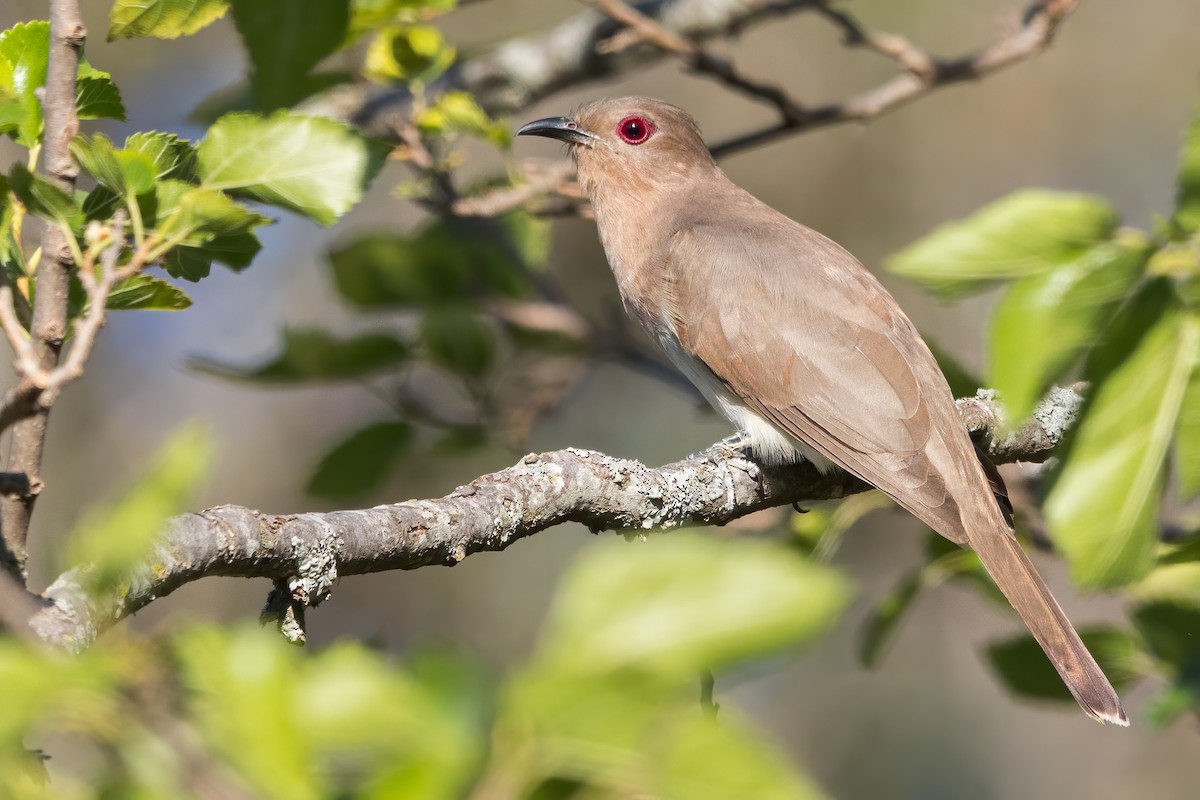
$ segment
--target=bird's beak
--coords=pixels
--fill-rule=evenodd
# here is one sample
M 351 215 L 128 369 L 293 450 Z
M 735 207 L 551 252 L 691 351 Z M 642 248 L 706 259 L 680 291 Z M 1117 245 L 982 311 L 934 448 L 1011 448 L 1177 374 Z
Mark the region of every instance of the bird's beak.
M 599 137 L 584 129 L 575 121 L 566 117 L 553 117 L 536 120 L 525 124 L 516 131 L 516 136 L 527 135 L 541 136 L 558 140 L 571 144 L 590 144 Z

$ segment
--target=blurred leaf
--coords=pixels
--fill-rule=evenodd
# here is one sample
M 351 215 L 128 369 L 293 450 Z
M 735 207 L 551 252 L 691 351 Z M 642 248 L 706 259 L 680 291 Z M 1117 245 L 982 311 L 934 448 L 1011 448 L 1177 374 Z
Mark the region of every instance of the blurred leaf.
M 183 310 L 193 305 L 191 299 L 179 288 L 163 280 L 146 275 L 136 275 L 117 284 L 110 293 L 106 305 L 109 310 Z
M 1183 561 L 1171 563 L 1160 563 L 1143 579 L 1129 586 L 1126 593 L 1130 598 L 1143 603 L 1168 603 L 1200 610 L 1200 561 Z
M 1181 406 L 1175 441 L 1180 492 L 1187 498 L 1200 493 L 1200 361 L 1193 366 Z M 1195 315 L 1193 311 L 1193 324 L 1195 324 Z
M 1190 125 L 1186 134 L 1184 145 L 1181 155 L 1177 184 L 1176 210 L 1173 220 L 1183 235 L 1178 238 L 1184 238 L 1200 230 L 1200 105 L 1197 105 Z
M 978 389 L 984 386 L 983 382 L 978 376 L 974 375 L 957 359 L 930 339 L 927 335 L 924 339 L 946 379 L 955 398 L 974 397 Z
M 478 449 L 488 442 L 488 433 L 484 428 L 476 426 L 449 428 L 437 439 L 431 449 L 433 453 L 440 455 L 460 456 Z
M 89 565 L 88 578 L 99 592 L 111 591 L 134 568 L 142 564 L 150 553 L 167 518 L 184 510 L 206 472 L 211 459 L 211 447 L 207 433 L 195 425 L 179 429 L 154 457 L 150 464 L 119 500 L 85 514 L 63 548 L 66 559 L 64 566 Z
M 476 378 L 486 373 L 493 362 L 495 355 L 495 332 L 478 314 L 468 309 L 453 307 L 442 307 L 427 311 L 422 318 L 421 329 L 421 340 L 432 362 L 456 374 Z
M 45 85 L 49 44 L 49 23 L 45 21 L 33 21 L 18 24 L 0 33 L 0 59 L 7 63 L 7 68 L 3 70 L 3 78 L 12 83 L 4 87 L 7 95 L 15 99 L 15 103 L 11 100 L 7 103 L 5 115 L 10 128 L 16 119 L 14 139 L 25 148 L 32 148 L 37 145 L 41 137 L 43 124 L 41 103 L 36 94 L 37 90 Z
M 889 270 L 915 281 L 944 297 L 955 297 L 985 288 L 997 280 L 1034 275 L 1075 260 L 1110 237 L 1116 225 L 1116 214 L 1105 200 L 1091 196 L 1042 190 L 1023 190 L 1011 194 L 984 207 L 967 219 L 945 224 L 893 256 L 889 263 Z
M 208 744 L 252 789 L 252 796 L 285 800 L 317 800 L 328 796 L 328 774 L 317 758 L 309 736 L 307 714 L 301 702 L 302 663 L 298 651 L 276 635 L 247 627 L 230 633 L 213 628 L 193 628 L 175 638 L 175 649 L 190 696 L 190 716 Z
M 1179 684 L 1173 685 L 1147 702 L 1145 708 L 1145 716 L 1150 725 L 1159 729 L 1164 728 L 1181 716 L 1192 711 L 1200 706 L 1200 684 L 1195 681 L 1187 681 Z
M 384 151 L 379 144 L 366 139 L 343 125 L 330 119 L 279 112 L 266 117 L 238 114 L 228 115 L 215 122 L 197 149 L 198 170 L 204 186 L 234 193 L 301 213 L 324 225 L 331 225 L 361 199 L 362 193 L 382 167 Z
M 410 350 L 406 343 L 388 334 L 374 333 L 341 340 L 321 330 L 288 328 L 283 331 L 283 351 L 266 363 L 253 367 L 239 367 L 202 359 L 192 361 L 192 366 L 204 372 L 228 378 L 256 381 L 278 382 L 354 380 L 380 370 L 402 364 L 409 360 Z
M 137 150 L 116 150 L 110 140 L 98 132 L 92 139 L 79 135 L 70 140 L 70 149 L 82 168 L 100 184 L 122 196 L 130 192 L 136 195 L 153 191 L 157 176 L 157 165 L 153 157 Z
M 383 234 L 367 235 L 330 252 L 330 259 L 336 286 L 344 298 L 362 307 L 427 306 L 482 295 L 518 297 L 528 292 L 528 282 L 525 273 L 526 258 L 539 255 L 535 230 L 513 221 L 477 220 L 435 220 L 414 234 L 402 237 Z
M 407 422 L 377 422 L 357 431 L 328 451 L 321 459 L 306 486 L 306 491 L 314 495 L 334 500 L 350 499 L 378 489 L 395 466 L 399 458 L 410 449 L 414 438 L 414 429 Z
M 250 85 L 257 109 L 267 111 L 290 106 L 309 94 L 306 76 L 324 58 L 340 48 L 346 38 L 350 12 L 350 0 L 232 0 L 232 16 L 249 54 L 251 64 Z M 322 151 L 308 154 L 310 161 Z
M 1072 696 L 1036 641 L 1028 634 L 988 646 L 987 657 L 998 676 L 1010 691 L 1020 696 L 1039 699 L 1074 702 Z M 1109 627 L 1094 627 L 1080 630 L 1081 638 L 1115 688 L 1119 690 L 1131 684 L 1141 677 L 1136 665 L 1144 659 L 1141 640 L 1133 634 Z
M 1200 638 L 1195 635 L 1200 629 L 1200 608 L 1187 606 L 1172 602 L 1149 602 L 1137 606 L 1131 615 L 1132 621 L 1142 635 L 1150 652 L 1159 660 L 1170 667 L 1175 676 L 1179 677 L 1200 667 Z
M 431 13 L 446 13 L 456 6 L 458 0 L 355 0 L 352 4 L 352 15 L 350 25 L 352 38 L 384 27 L 392 23 L 417 21 L 421 19 L 428 19 Z
M 843 608 L 850 592 L 846 582 L 833 571 L 816 565 L 784 547 L 763 542 L 723 541 L 685 534 L 655 537 L 641 545 L 610 541 L 594 547 L 569 571 L 557 596 L 541 644 L 541 662 L 571 675 L 606 674 L 628 670 L 676 681 L 688 681 L 703 670 L 806 643 L 828 628 Z
M 435 103 L 423 110 L 417 117 L 417 124 L 426 131 L 437 134 L 452 132 L 462 133 L 486 140 L 501 148 L 507 148 L 511 142 L 511 135 L 507 126 L 490 118 L 478 104 L 470 93 L 463 91 L 449 91 L 439 96 Z
M 1074 364 L 1108 322 L 1139 277 L 1153 247 L 1147 244 L 1127 245 L 1109 242 L 1098 246 L 1079 258 L 1042 273 L 1020 279 L 1009 286 L 995 313 L 991 330 L 990 384 L 1004 400 L 1009 424 L 1015 427 L 1025 420 L 1046 391 Z
M 427 25 L 407 25 L 385 28 L 378 32 L 367 49 L 364 62 L 364 73 L 370 79 L 384 84 L 396 81 L 412 82 L 416 81 L 429 82 L 441 75 L 454 61 L 455 49 L 446 42 L 439 28 Z
M 63 225 L 74 231 L 79 231 L 83 225 L 84 217 L 81 209 L 74 199 L 39 174 L 32 173 L 22 164 L 14 163 L 8 178 L 10 190 L 25 206 L 30 213 Z
M 1200 348 L 1200 324 L 1181 312 L 1170 286 L 1159 279 L 1140 292 L 1121 313 L 1092 354 L 1085 371 L 1093 385 L 1063 457 L 1062 468 L 1055 473 L 1045 509 L 1049 530 L 1069 563 L 1076 583 L 1088 587 L 1120 586 L 1148 574 L 1153 564 L 1158 531 L 1157 518 L 1164 477 L 1164 462 L 1191 371 Z
M 829 562 L 840 544 L 841 538 L 853 525 L 871 512 L 892 506 L 890 498 L 879 492 L 863 492 L 834 503 L 821 504 L 803 513 L 794 514 L 791 519 L 791 528 L 804 552 L 819 562 Z
M 81 59 L 78 71 L 76 98 L 77 112 L 78 117 L 83 120 L 96 119 L 112 119 L 122 121 L 126 120 L 126 113 L 118 87 L 113 82 L 109 73 L 99 70 L 89 64 L 85 59 Z
M 229 5 L 228 0 L 116 0 L 110 12 L 110 25 L 107 38 L 111 41 L 121 38 L 148 37 L 171 39 L 193 34 L 225 15 Z
M 873 608 L 863 628 L 859 651 L 859 658 L 864 667 L 873 668 L 877 666 L 885 646 L 892 638 L 898 626 L 922 587 L 921 572 L 917 571 L 906 576 Z
M 783 755 L 729 713 L 723 712 L 719 719 L 708 715 L 684 716 L 657 749 L 665 750 L 655 761 L 661 771 L 659 778 L 661 793 L 655 795 L 670 800 L 804 800 L 824 797 L 824 792 L 797 772 Z

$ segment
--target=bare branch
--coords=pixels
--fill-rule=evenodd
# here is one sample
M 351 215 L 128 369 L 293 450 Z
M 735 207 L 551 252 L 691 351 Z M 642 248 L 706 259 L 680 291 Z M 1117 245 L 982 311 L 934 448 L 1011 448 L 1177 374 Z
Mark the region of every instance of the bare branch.
M 868 34 L 849 18 L 831 11 L 821 3 L 821 13 L 838 17 L 850 26 L 848 30 L 865 42 L 874 41 L 873 49 L 893 51 L 888 54 L 904 65 L 909 71 L 869 90 L 838 103 L 810 109 L 801 118 L 783 119 L 774 125 L 721 142 L 710 148 L 714 156 L 720 158 L 772 141 L 787 135 L 846 122 L 867 120 L 942 87 L 981 78 L 1039 53 L 1048 47 L 1062 22 L 1078 4 L 1078 0 L 1037 0 L 1025 13 L 1022 26 L 1016 33 L 1002 38 L 988 48 L 978 53 L 954 59 L 936 59 L 926 55 L 898 36 Z
M 719 445 L 702 454 L 654 470 L 638 462 L 574 448 L 526 457 L 510 468 L 480 477 L 443 498 L 411 501 L 361 510 L 276 516 L 241 507 L 223 506 L 171 519 L 146 564 L 129 578 L 119 596 L 89 598 L 85 574 L 74 570 L 59 577 L 43 596 L 53 603 L 37 613 L 30 624 L 42 639 L 73 651 L 87 646 L 99 633 L 140 608 L 187 583 L 206 576 L 264 577 L 276 582 L 275 614 L 294 601 L 313 606 L 327 597 L 340 576 L 440 565 L 452 566 L 475 552 L 503 550 L 518 540 L 564 522 L 579 522 L 594 530 L 643 530 L 691 525 L 722 525 L 757 510 L 798 502 L 835 499 L 870 488 L 848 474 L 821 475 L 810 465 L 766 468 Z M 1080 396 L 1073 390 L 1055 390 L 1043 403 L 1030 425 L 1011 440 L 1036 448 L 1055 444 L 1073 420 Z M 960 403 L 966 423 L 985 435 L 994 431 L 1000 412 L 986 393 Z M 991 450 L 997 460 L 1044 460 L 1049 450 L 1020 450 L 1004 444 Z
M 51 0 L 49 57 L 43 101 L 44 139 L 42 170 L 49 181 L 69 196 L 73 195 L 78 169 L 67 146 L 78 130 L 76 107 L 76 79 L 81 49 L 86 35 L 77 0 Z M 70 272 L 75 265 L 66 235 L 57 224 L 45 222 L 41 241 L 43 257 L 38 269 L 31 328 L 32 344 L 40 369 L 50 371 L 57 363 L 66 334 Z M 26 540 L 36 495 L 0 498 L 0 528 L 3 550 L 0 554 L 0 565 L 23 579 L 26 557 Z M 31 481 L 37 480 L 41 468 L 49 408 L 39 407 L 34 414 L 18 423 L 14 428 L 9 469 L 27 474 Z

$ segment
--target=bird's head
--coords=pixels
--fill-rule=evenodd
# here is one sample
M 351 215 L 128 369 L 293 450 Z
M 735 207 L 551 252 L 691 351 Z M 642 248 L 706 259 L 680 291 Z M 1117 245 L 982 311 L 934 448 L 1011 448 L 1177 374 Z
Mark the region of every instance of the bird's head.
M 627 196 L 638 189 L 661 190 L 685 186 L 691 177 L 715 168 L 715 163 L 693 118 L 680 108 L 655 99 L 643 97 L 625 97 L 593 101 L 582 106 L 572 116 L 541 119 L 526 124 L 516 131 L 517 135 L 536 135 L 560 140 L 568 144 L 576 163 L 581 184 L 595 202 L 597 194 L 611 188 Z

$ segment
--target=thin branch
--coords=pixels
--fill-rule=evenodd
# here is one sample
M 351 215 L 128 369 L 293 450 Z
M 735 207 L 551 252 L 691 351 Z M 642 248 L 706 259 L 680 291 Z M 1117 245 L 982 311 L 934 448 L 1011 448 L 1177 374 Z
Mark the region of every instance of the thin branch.
M 740 73 L 728 59 L 712 54 L 701 46 L 668 29 L 656 20 L 629 6 L 621 0 L 584 0 L 582 1 L 637 32 L 641 38 L 683 59 L 696 72 L 713 77 L 728 86 L 751 96 L 765 100 L 773 104 L 784 120 L 801 121 L 807 113 L 779 87 L 749 78 Z
M 49 181 L 69 196 L 73 196 L 78 170 L 67 145 L 78 131 L 76 107 L 76 79 L 81 51 L 86 35 L 77 0 L 50 0 L 50 35 L 47 79 L 42 100 L 44 119 L 44 141 L 42 170 Z M 32 345 L 41 370 L 50 370 L 56 365 L 66 334 L 70 272 L 75 266 L 70 244 L 58 224 L 47 222 L 43 226 L 41 262 L 38 267 L 31 330 Z M 0 497 L 0 529 L 3 547 L 0 553 L 0 565 L 23 579 L 26 559 L 26 541 L 36 494 L 18 498 Z M 38 407 L 37 412 L 15 425 L 8 470 L 27 474 L 32 482 L 40 479 L 49 407 Z
M 875 48 L 892 48 L 891 56 L 910 70 L 878 86 L 841 102 L 810 109 L 800 118 L 784 119 L 775 124 L 719 143 L 710 148 L 714 156 L 720 158 L 800 132 L 851 121 L 865 121 L 945 86 L 981 78 L 1040 53 L 1048 47 L 1062 23 L 1078 4 L 1078 0 L 1038 0 L 1026 10 L 1021 28 L 1014 34 L 1003 37 L 986 49 L 974 54 L 954 59 L 938 59 L 928 56 L 901 38 L 866 33 L 848 17 L 833 12 L 821 4 L 821 14 L 838 16 L 849 23 L 853 35 L 875 43 Z
M 340 576 L 440 565 L 453 566 L 475 552 L 504 550 L 518 540 L 571 520 L 596 531 L 671 528 L 687 525 L 721 525 L 760 509 L 793 503 L 842 498 L 870 487 L 845 473 L 822 475 L 809 464 L 766 468 L 719 444 L 699 455 L 655 469 L 636 462 L 578 448 L 527 456 L 510 468 L 480 477 L 442 498 L 410 501 L 362 510 L 274 516 L 243 507 L 222 506 L 172 519 L 143 566 L 124 582 L 119 595 L 89 597 L 86 573 L 76 570 L 61 575 L 43 594 L 52 604 L 37 612 L 30 624 L 43 640 L 71 650 L 83 649 L 100 633 L 123 618 L 185 584 L 209 575 L 270 578 L 289 599 L 313 606 L 327 598 Z M 1068 389 L 1049 395 L 1026 429 L 1013 439 L 1036 447 L 1057 442 L 1073 421 L 1080 395 Z M 967 425 L 992 425 L 1001 414 L 984 394 L 960 403 Z M 992 449 L 999 460 L 1046 458 L 1048 450 Z M 995 430 L 986 426 L 978 431 L 985 435 Z

